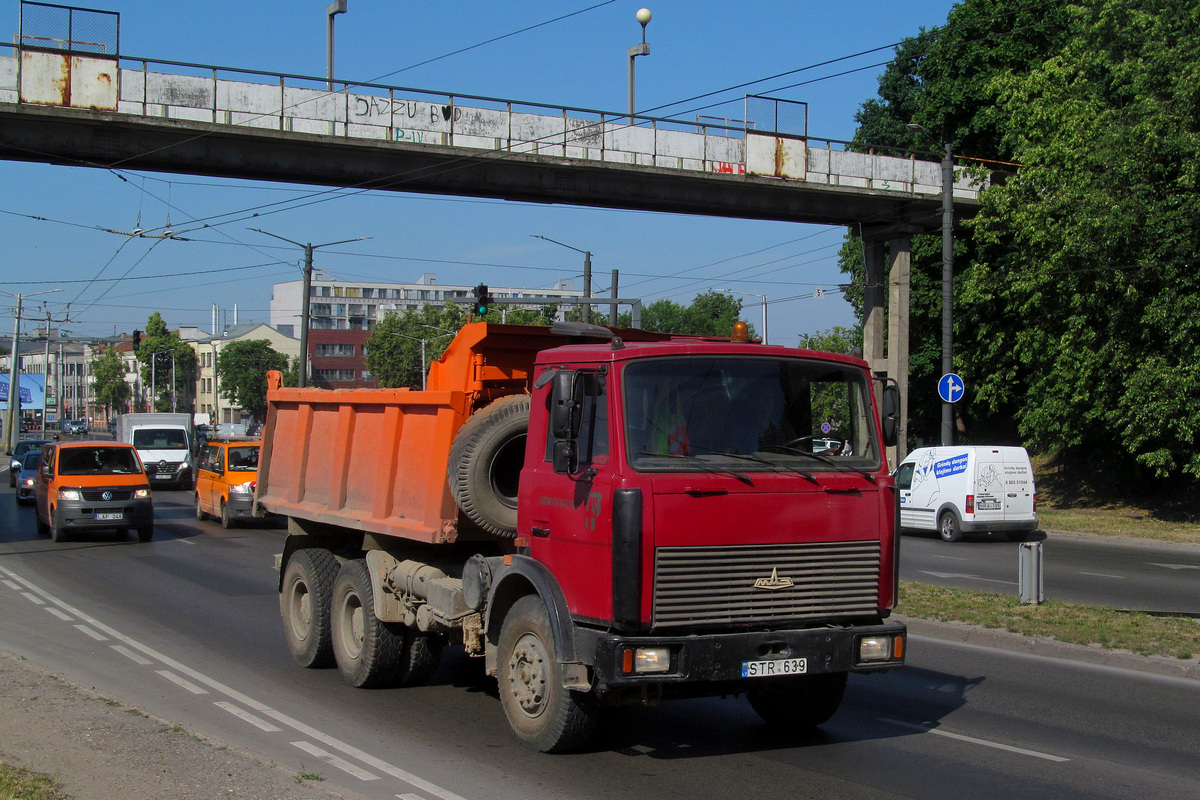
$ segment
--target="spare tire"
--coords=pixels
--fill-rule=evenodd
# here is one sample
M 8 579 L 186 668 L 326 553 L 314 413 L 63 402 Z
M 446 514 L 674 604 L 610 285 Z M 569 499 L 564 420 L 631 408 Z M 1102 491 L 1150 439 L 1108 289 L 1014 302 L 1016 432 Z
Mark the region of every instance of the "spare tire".
M 462 426 L 451 448 L 448 475 L 451 492 L 463 514 L 484 531 L 506 538 L 515 537 L 517 527 L 517 493 L 520 471 L 523 464 L 530 411 L 530 398 L 526 395 L 515 395 L 500 399 L 478 411 Z

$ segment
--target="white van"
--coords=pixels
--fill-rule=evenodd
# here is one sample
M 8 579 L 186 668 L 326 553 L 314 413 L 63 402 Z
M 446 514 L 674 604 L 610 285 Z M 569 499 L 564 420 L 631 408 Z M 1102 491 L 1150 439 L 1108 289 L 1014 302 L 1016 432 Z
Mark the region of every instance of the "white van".
M 942 539 L 949 542 L 960 541 L 964 532 L 1003 531 L 1014 541 L 1022 541 L 1029 531 L 1037 529 L 1035 483 L 1027 450 L 1020 447 L 959 446 L 949 447 L 918 448 L 905 458 L 895 472 L 895 481 L 900 503 L 900 524 L 902 529 L 939 531 Z

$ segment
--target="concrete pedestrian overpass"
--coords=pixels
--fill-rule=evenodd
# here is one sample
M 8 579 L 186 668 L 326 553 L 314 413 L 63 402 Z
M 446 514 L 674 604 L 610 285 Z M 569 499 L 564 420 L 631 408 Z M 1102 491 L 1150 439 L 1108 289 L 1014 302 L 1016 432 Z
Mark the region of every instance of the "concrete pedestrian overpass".
M 888 155 L 836 149 L 834 142 L 809 138 L 803 104 L 761 97 L 747 99 L 747 121 L 734 125 L 627 115 L 376 85 L 124 57 L 57 44 L 29 46 L 24 34 L 0 53 L 0 158 L 70 166 L 151 171 L 389 191 L 412 192 L 855 227 L 864 236 L 867 273 L 864 356 L 877 372 L 895 377 L 907 398 L 910 236 L 940 228 L 941 166 L 910 154 Z M 986 181 L 960 175 L 953 187 L 957 216 L 973 214 Z M 887 353 L 884 347 L 884 286 L 890 291 Z

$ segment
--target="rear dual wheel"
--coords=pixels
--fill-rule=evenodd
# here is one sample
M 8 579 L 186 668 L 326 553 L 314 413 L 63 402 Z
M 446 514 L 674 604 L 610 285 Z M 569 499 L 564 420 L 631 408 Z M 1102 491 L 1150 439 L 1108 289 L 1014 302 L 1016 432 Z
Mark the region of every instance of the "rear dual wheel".
M 290 558 L 284 572 L 279 601 L 285 639 L 294 659 L 300 666 L 315 668 L 332 666 L 334 662 L 330 628 L 330 606 L 334 580 L 340 565 L 329 551 L 318 548 L 297 550 Z

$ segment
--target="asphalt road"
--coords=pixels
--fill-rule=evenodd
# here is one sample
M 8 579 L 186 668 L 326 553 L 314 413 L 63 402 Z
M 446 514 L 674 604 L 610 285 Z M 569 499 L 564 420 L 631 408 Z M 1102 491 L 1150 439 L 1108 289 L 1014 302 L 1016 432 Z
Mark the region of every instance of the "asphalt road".
M 844 707 L 816 734 L 779 737 L 766 729 L 742 699 L 715 699 L 670 703 L 654 709 L 615 708 L 589 752 L 549 757 L 522 749 L 508 732 L 491 682 L 477 661 L 451 650 L 430 685 L 368 692 L 347 687 L 335 670 L 303 670 L 291 663 L 279 629 L 273 556 L 281 547 L 284 532 L 270 527 L 224 531 L 214 522 L 195 523 L 186 492 L 158 492 L 156 538 L 149 543 L 102 534 L 56 545 L 35 533 L 32 509 L 15 507 L 6 485 L 0 497 L 0 647 L 31 658 L 83 684 L 206 736 L 248 749 L 289 768 L 321 773 L 328 783 L 379 800 L 656 797 L 660 800 L 789 796 L 832 798 L 1172 798 L 1200 796 L 1200 683 L 915 636 L 906 668 L 883 675 L 852 677 Z
M 1043 556 L 1043 582 L 1047 599 L 1157 612 L 1181 613 L 1200 618 L 1200 546 L 1133 540 L 1106 541 L 1097 536 L 1037 533 L 1029 537 L 1031 542 L 1041 541 Z M 997 537 L 976 537 L 955 543 L 944 542 L 935 534 L 905 534 L 901 546 L 901 579 L 1014 595 L 1018 594 L 1019 545 Z

